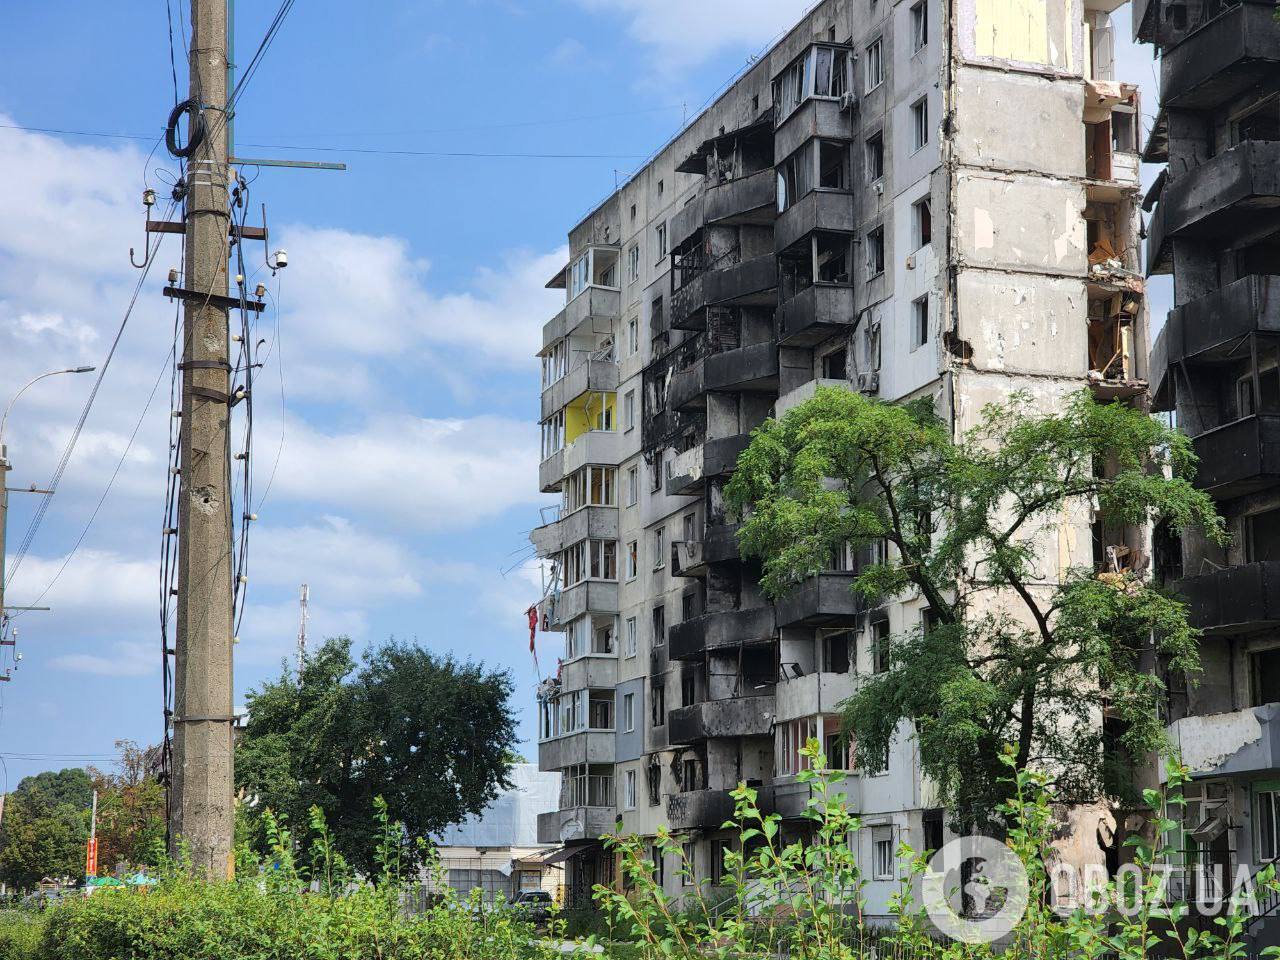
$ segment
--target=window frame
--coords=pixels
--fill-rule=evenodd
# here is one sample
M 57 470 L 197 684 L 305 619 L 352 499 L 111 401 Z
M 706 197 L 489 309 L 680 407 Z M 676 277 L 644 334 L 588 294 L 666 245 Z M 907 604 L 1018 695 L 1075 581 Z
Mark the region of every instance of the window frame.
M 624 657 L 627 659 L 635 658 L 638 654 L 638 623 L 636 617 L 626 618 L 625 625 L 624 648 Z
M 929 130 L 928 94 L 925 94 L 910 104 L 911 127 L 913 136 L 913 147 L 911 151 L 912 156 L 926 148 L 930 143 Z
M 879 36 L 866 45 L 864 53 L 865 60 L 864 73 L 864 95 L 869 94 L 884 84 L 885 80 L 883 40 L 883 36 Z M 874 65 L 875 71 L 874 83 L 872 69 Z
M 909 9 L 909 20 L 911 32 L 912 54 L 917 54 L 928 46 L 928 32 L 929 22 L 927 0 L 919 0 Z
M 930 309 L 930 295 L 926 293 L 910 302 L 911 318 L 910 348 L 913 352 L 929 343 Z

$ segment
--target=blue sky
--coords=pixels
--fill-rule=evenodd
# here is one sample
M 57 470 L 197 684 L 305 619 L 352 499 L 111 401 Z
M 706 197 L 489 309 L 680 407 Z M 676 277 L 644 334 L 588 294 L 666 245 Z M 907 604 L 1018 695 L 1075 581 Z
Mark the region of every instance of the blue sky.
M 238 702 L 294 649 L 299 584 L 311 584 L 312 638 L 347 632 L 361 644 L 394 636 L 514 671 L 523 736 L 533 736 L 533 674 L 521 612 L 538 594 L 536 570 L 520 564 L 543 499 L 536 494 L 537 344 L 559 297 L 541 286 L 564 259 L 564 236 L 572 225 L 808 5 L 798 0 L 388 0 L 372 5 L 300 0 L 241 102 L 236 132 L 240 155 L 345 160 L 347 173 L 263 170 L 252 186 L 252 203 L 267 202 L 274 246 L 287 247 L 291 266 L 279 276 L 279 339 L 271 316 L 261 326 L 271 350 L 256 402 L 258 491 L 281 458 L 250 547 L 250 599 L 237 656 Z M 142 416 L 167 354 L 173 312 L 158 291 L 179 247 L 163 248 L 54 502 L 8 592 L 10 604 L 27 604 L 49 586 L 78 538 L 138 423 L 142 423 L 99 517 L 43 601 L 55 609 L 20 617 L 22 667 L 2 691 L 0 742 L 11 787 L 21 775 L 110 755 L 116 738 L 154 743 L 161 733 L 157 580 L 167 440 L 167 378 Z M 136 280 L 127 253 L 143 241 L 143 181 L 161 189 L 173 165 L 149 142 L 0 131 L 0 403 L 31 376 L 57 366 L 101 363 Z M 7 3 L 0 28 L 10 40 L 0 61 L 0 125 L 157 136 L 174 98 L 164 0 L 40 3 Z M 17 407 L 7 437 L 18 487 L 48 480 L 90 385 L 89 377 L 63 377 L 39 385 Z M 532 159 L 395 157 L 341 151 L 350 147 L 438 152 L 592 154 L 592 158 Z M 246 60 L 277 4 L 239 2 L 238 53 Z M 1116 15 L 1122 78 L 1151 83 L 1150 55 L 1127 50 L 1127 9 Z M 35 498 L 11 496 L 10 552 L 25 532 Z M 178 84 L 187 82 L 179 49 Z

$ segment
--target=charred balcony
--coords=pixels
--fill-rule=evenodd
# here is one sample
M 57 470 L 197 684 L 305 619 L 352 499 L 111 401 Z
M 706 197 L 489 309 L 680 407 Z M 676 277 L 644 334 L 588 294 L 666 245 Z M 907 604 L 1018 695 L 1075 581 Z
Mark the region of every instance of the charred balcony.
M 778 354 L 776 341 L 764 341 L 706 356 L 691 367 L 676 373 L 670 386 L 670 403 L 675 409 L 684 410 L 702 407 L 707 392 L 776 392 L 778 385 Z
M 777 634 L 773 606 L 767 606 L 710 613 L 669 627 L 668 647 L 670 659 L 678 660 L 698 658 L 709 652 L 732 649 L 741 646 L 771 643 Z
M 856 319 L 854 291 L 851 285 L 816 284 L 808 286 L 780 304 L 775 314 L 779 346 L 811 346 L 829 338 L 838 330 L 852 328 Z
M 672 542 L 672 575 L 676 577 L 691 578 L 697 578 L 705 575 L 708 568 L 705 557 L 704 540 L 686 540 Z
M 1221 11 L 1164 54 L 1161 72 L 1161 92 L 1164 105 L 1177 109 L 1208 110 L 1220 108 L 1259 83 L 1275 76 L 1280 67 L 1280 34 L 1274 20 L 1276 7 L 1273 1 L 1243 0 L 1230 6 L 1224 5 Z
M 1178 581 L 1176 588 L 1188 605 L 1189 622 L 1192 626 L 1210 633 L 1224 634 L 1246 632 L 1280 625 L 1280 561 L 1263 561 L 1223 569 Z
M 1241 246 L 1280 232 L 1280 141 L 1247 140 L 1169 180 L 1162 191 L 1159 204 L 1148 228 L 1148 262 L 1153 272 L 1168 261 L 1167 240 L 1176 237 L 1188 237 L 1232 247 Z
M 1242 342 L 1251 335 L 1260 334 L 1273 338 L 1280 337 L 1280 276 L 1259 275 L 1245 277 L 1172 310 L 1152 349 L 1151 362 L 1154 379 L 1153 399 L 1156 410 L 1173 409 L 1175 369 L 1178 364 L 1210 367 L 1230 364 L 1239 359 Z
M 1194 485 L 1219 499 L 1238 497 L 1280 483 L 1280 412 L 1246 416 L 1198 435 L 1193 440 L 1194 449 L 1200 461 Z
M 775 259 L 771 253 L 752 256 L 737 245 L 719 252 L 709 248 L 706 242 L 697 241 L 687 249 L 677 251 L 673 256 L 673 268 L 671 272 L 670 318 L 671 326 L 678 329 L 693 330 L 706 330 L 708 308 L 719 306 L 772 306 L 776 301 L 777 271 Z
M 734 818 L 735 802 L 729 789 L 705 789 L 669 794 L 666 801 L 666 814 L 670 829 L 674 831 L 691 830 L 715 831 Z M 773 812 L 772 791 L 770 787 L 756 785 L 758 790 L 757 805 L 761 813 L 766 815 Z
M 667 479 L 665 488 L 668 495 L 695 495 L 702 491 L 708 478 L 728 476 L 736 469 L 738 458 L 750 443 L 750 436 L 745 433 L 728 437 L 712 439 L 696 446 L 674 458 L 671 467 L 671 474 Z
M 814 627 L 855 625 L 866 608 L 865 601 L 851 589 L 856 575 L 850 572 L 826 572 L 808 578 L 775 603 L 778 628 L 798 626 Z
M 769 735 L 772 728 L 775 702 L 772 684 L 761 684 L 762 691 L 747 691 L 743 696 L 697 703 L 671 710 L 668 717 L 669 740 L 672 745 L 692 744 L 714 738 L 760 737 Z

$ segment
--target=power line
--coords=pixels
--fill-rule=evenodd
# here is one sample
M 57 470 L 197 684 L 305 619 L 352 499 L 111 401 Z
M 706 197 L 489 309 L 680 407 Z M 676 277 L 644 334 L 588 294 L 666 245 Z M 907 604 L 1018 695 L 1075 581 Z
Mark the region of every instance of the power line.
M 400 156 L 445 159 L 518 159 L 575 160 L 640 159 L 646 155 L 640 154 L 544 153 L 504 152 L 400 150 L 360 147 L 331 147 L 252 143 L 240 143 L 244 147 L 310 152 L 345 153 L 367 155 Z M 0 129 L 65 136 L 76 136 L 135 141 L 153 141 L 154 137 L 141 135 L 117 134 L 59 128 L 32 127 L 16 124 L 0 124 Z

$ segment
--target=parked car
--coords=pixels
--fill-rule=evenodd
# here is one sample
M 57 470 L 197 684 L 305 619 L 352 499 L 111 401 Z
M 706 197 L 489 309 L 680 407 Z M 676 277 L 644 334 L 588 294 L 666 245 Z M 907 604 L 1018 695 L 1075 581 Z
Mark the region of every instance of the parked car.
M 554 900 L 548 892 L 542 890 L 522 891 L 513 902 L 513 906 L 525 915 L 528 919 L 537 924 L 545 923 L 549 918 L 554 906 Z

